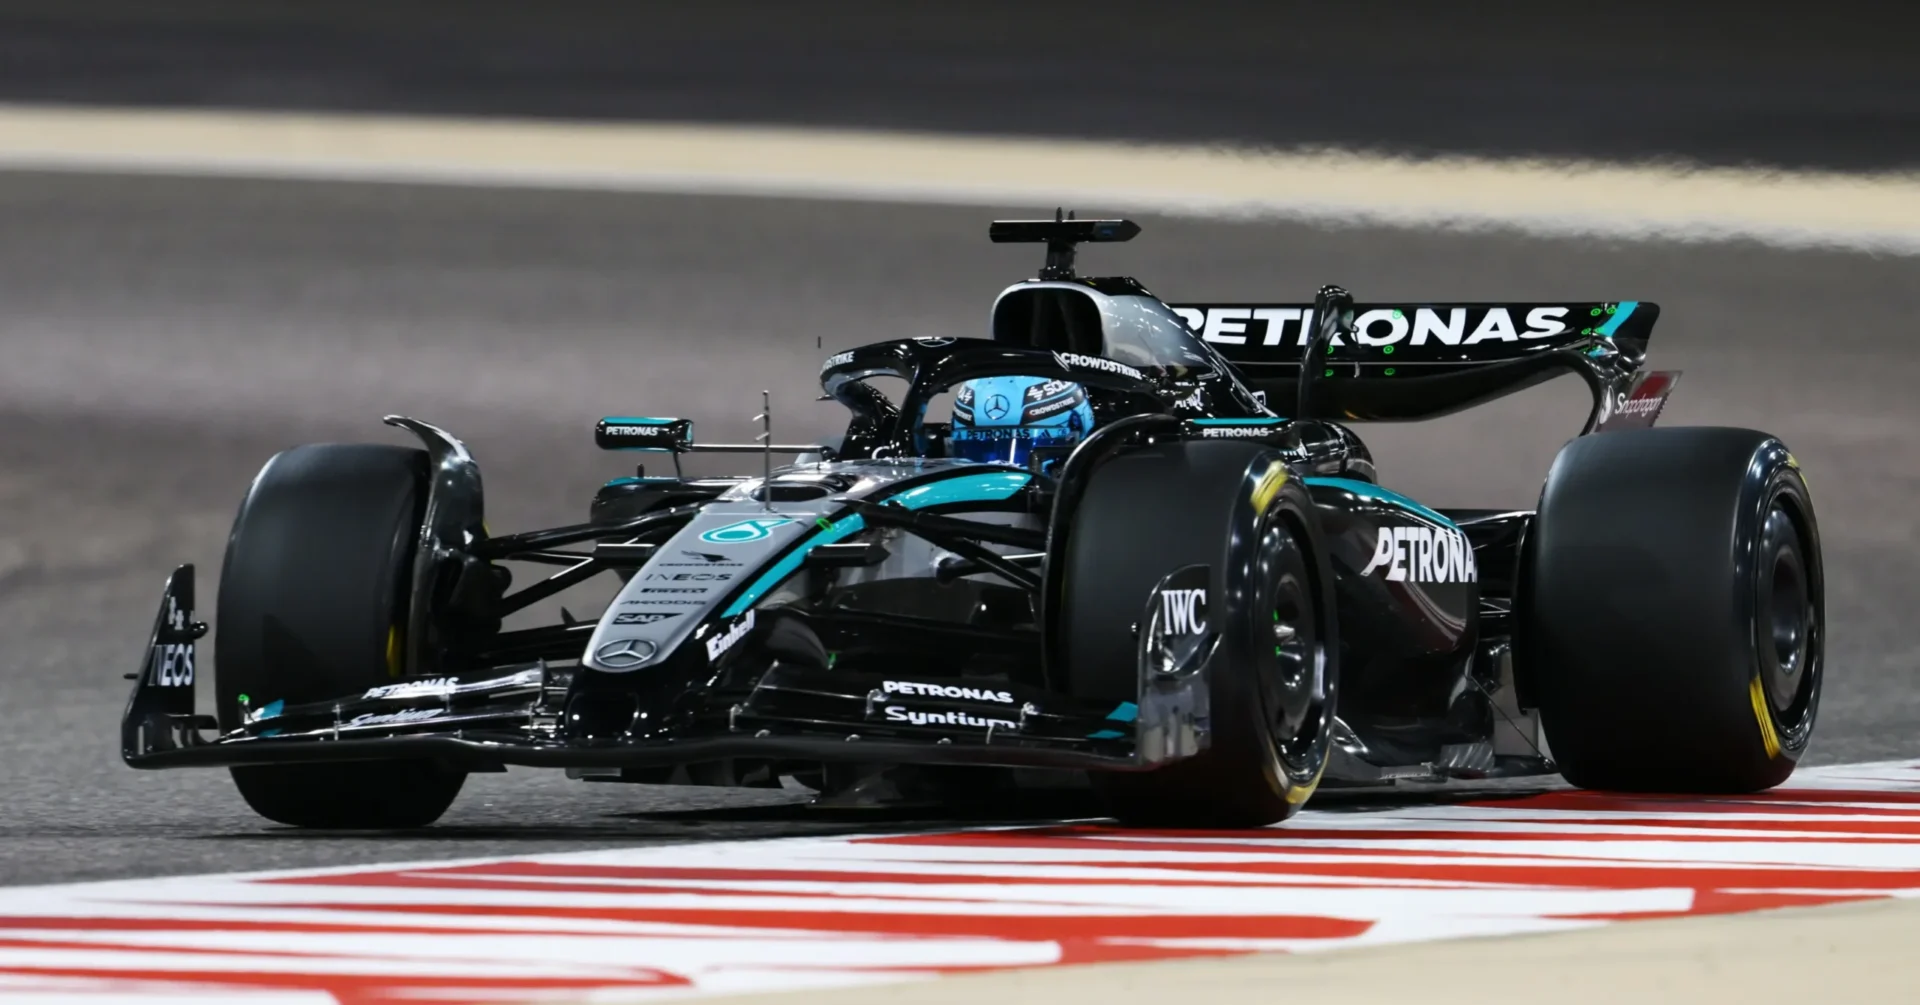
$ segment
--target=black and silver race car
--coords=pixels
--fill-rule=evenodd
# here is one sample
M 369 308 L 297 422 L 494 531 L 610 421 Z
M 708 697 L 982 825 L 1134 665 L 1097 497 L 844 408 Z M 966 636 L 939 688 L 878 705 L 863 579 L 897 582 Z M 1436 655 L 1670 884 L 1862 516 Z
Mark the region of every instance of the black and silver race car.
M 308 827 L 405 827 L 437 820 L 471 772 L 549 765 L 586 779 L 744 786 L 808 785 L 828 800 L 973 798 L 1021 777 L 1090 782 L 1121 821 L 1186 826 L 1256 826 L 1288 818 L 1321 786 L 1558 773 L 1577 786 L 1659 792 L 1743 792 L 1784 781 L 1809 742 L 1823 679 L 1823 578 L 1815 515 L 1794 455 L 1770 434 L 1731 428 L 1651 428 L 1678 374 L 1641 370 L 1658 307 L 1644 302 L 1365 305 L 1329 285 L 1309 304 L 1167 305 L 1131 279 L 1076 276 L 1077 244 L 1131 239 L 1132 222 L 1060 219 L 993 223 L 992 240 L 1046 244 L 1045 268 L 994 301 L 989 337 L 881 341 L 828 357 L 819 383 L 852 414 L 844 436 L 822 444 L 699 444 L 685 419 L 606 417 L 595 430 L 599 447 L 668 453 L 751 451 L 761 473 L 730 478 L 626 477 L 601 488 L 583 524 L 494 536 L 485 528 L 480 472 L 461 442 L 432 424 L 391 416 L 423 445 L 302 445 L 268 460 L 242 502 L 225 555 L 216 610 L 214 715 L 197 711 L 193 566 L 173 572 L 122 727 L 123 758 L 137 768 L 228 766 L 248 804 L 268 819 Z M 1571 371 L 1593 391 L 1589 419 L 1552 465 L 1535 511 L 1434 509 L 1383 486 L 1351 421 L 1418 420 L 1462 409 Z M 598 619 L 503 631 L 503 618 L 604 572 L 625 583 Z M 515 591 L 506 564 L 546 564 L 559 570 Z M 1026 394 L 973 393 L 1017 376 Z M 894 398 L 873 386 L 878 377 L 905 382 Z

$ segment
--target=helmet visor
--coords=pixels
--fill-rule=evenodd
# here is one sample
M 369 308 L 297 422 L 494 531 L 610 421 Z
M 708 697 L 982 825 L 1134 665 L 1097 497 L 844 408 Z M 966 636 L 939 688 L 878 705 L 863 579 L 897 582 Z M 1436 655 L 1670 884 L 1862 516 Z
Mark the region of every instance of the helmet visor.
M 1064 429 L 1055 430 L 1026 427 L 988 427 L 955 431 L 950 446 L 949 456 L 965 460 L 1025 466 L 1035 447 L 1071 444 L 1080 438 Z

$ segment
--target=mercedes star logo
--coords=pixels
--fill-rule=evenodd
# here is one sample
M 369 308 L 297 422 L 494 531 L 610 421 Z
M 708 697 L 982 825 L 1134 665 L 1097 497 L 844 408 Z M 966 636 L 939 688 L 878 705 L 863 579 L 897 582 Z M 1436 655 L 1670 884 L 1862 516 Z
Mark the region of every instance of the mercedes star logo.
M 1000 420 L 1008 414 L 1010 406 L 1007 398 L 1003 395 L 996 394 L 991 397 L 986 404 L 985 413 L 990 420 Z
M 605 643 L 596 650 L 594 655 L 597 662 L 607 669 L 624 669 L 637 666 L 651 658 L 657 650 L 653 643 L 644 639 L 632 638 L 624 638 Z

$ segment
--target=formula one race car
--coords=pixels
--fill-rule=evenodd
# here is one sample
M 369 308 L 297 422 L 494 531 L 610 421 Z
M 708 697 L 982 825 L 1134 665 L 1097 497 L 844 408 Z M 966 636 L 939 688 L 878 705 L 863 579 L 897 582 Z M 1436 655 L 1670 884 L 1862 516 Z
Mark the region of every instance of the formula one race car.
M 1745 792 L 1780 784 L 1807 746 L 1821 692 L 1824 621 L 1821 552 L 1811 500 L 1792 453 L 1767 433 L 1725 428 L 1651 428 L 1678 374 L 1641 371 L 1657 306 L 1642 302 L 1364 305 L 1329 285 L 1311 303 L 1168 306 L 1131 279 L 1076 276 L 1076 245 L 1132 238 L 1130 221 L 1060 219 L 993 223 L 992 240 L 1046 244 L 1045 268 L 994 301 L 989 339 L 923 338 L 879 342 L 829 356 L 819 382 L 852 415 L 843 438 L 813 445 L 699 444 L 687 419 L 609 417 L 597 424 L 598 446 L 669 453 L 753 451 L 761 474 L 726 478 L 620 478 L 601 489 L 584 524 L 495 536 L 484 527 L 480 472 L 459 440 L 426 422 L 389 416 L 425 447 L 324 444 L 292 448 L 269 460 L 240 504 L 217 597 L 215 715 L 197 714 L 193 566 L 173 573 L 123 725 L 123 757 L 134 767 L 229 766 L 245 800 L 267 819 L 309 827 L 418 827 L 441 816 L 469 773 L 536 764 L 597 780 L 813 788 L 830 801 L 990 798 L 1012 779 L 1065 778 L 1094 787 L 1121 821 L 1186 826 L 1257 826 L 1289 817 L 1321 786 L 1559 773 L 1577 786 L 1659 792 Z M 1591 415 L 1549 470 L 1536 511 L 1433 509 L 1383 486 L 1350 420 L 1414 420 L 1450 413 L 1570 371 L 1592 389 Z M 502 618 L 608 571 L 625 583 L 599 619 L 503 631 Z M 503 563 L 550 563 L 560 571 L 514 592 Z M 872 386 L 875 377 L 905 381 L 897 400 Z

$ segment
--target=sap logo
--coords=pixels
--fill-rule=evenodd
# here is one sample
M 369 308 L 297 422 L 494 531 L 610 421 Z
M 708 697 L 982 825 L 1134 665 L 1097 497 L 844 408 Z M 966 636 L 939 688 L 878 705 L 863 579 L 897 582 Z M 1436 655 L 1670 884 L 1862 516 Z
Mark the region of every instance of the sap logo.
M 883 681 L 881 689 L 889 695 L 931 697 L 1011 704 L 1014 700 L 1010 692 L 925 682 L 895 681 Z
M 1172 589 L 1161 592 L 1161 616 L 1165 633 L 1179 635 L 1198 635 L 1206 629 L 1206 589 Z
M 616 614 L 611 623 L 617 625 L 641 625 L 655 623 L 679 616 L 679 612 L 624 612 Z
M 459 677 L 442 677 L 420 681 L 407 682 L 375 687 L 367 690 L 363 695 L 363 699 L 391 698 L 407 695 L 430 694 L 445 692 L 458 686 Z
M 822 365 L 823 372 L 852 362 L 854 354 L 852 351 L 845 351 L 828 357 Z
M 344 724 L 348 726 L 362 726 L 406 723 L 436 719 L 446 714 L 446 709 L 408 709 L 390 713 L 368 713 L 357 716 Z
M 1570 331 L 1564 320 L 1571 310 L 1563 305 L 1531 308 L 1525 314 L 1526 329 L 1519 329 L 1509 308 L 1374 308 L 1355 317 L 1355 341 L 1368 347 L 1402 343 L 1418 346 L 1433 342 L 1449 345 L 1471 345 L 1486 341 L 1510 342 L 1551 337 Z M 1259 346 L 1306 345 L 1312 332 L 1312 309 L 1299 307 L 1179 307 L 1173 309 L 1204 341 L 1241 346 L 1257 335 Z M 1252 321 L 1263 325 L 1258 334 L 1248 327 Z M 1337 334 L 1332 343 L 1337 346 L 1348 344 Z M 1469 330 L 1469 320 L 1478 312 L 1478 317 Z M 1290 326 L 1295 337 L 1287 338 Z
M 754 542 L 768 538 L 772 530 L 796 522 L 786 518 L 758 518 L 741 521 L 707 531 L 698 536 L 701 541 L 716 544 L 737 544 Z
M 754 610 L 749 610 L 746 614 L 725 632 L 714 636 L 706 640 L 705 645 L 709 661 L 715 661 L 748 634 L 754 627 L 756 616 Z
M 1105 358 L 1074 353 L 1055 351 L 1052 355 L 1063 368 L 1071 370 L 1077 368 L 1097 370 L 1129 377 L 1136 380 L 1143 380 L 1144 376 L 1142 372 L 1132 367 Z
M 1385 580 L 1421 583 L 1468 583 L 1477 581 L 1477 569 L 1472 548 L 1463 533 L 1455 529 L 1420 527 L 1392 527 L 1379 530 L 1372 559 L 1360 574 L 1369 575 L 1380 569 Z
M 156 687 L 192 687 L 195 677 L 195 646 L 193 642 L 156 644 L 151 647 L 152 681 Z M 170 593 L 166 599 L 167 606 L 166 625 L 175 632 L 185 632 L 190 612 L 180 609 L 175 598 Z
M 928 712 L 909 709 L 899 706 L 885 706 L 884 711 L 887 721 L 907 723 L 918 726 L 935 725 L 963 726 L 973 728 L 1018 730 L 1018 723 L 1002 719 L 980 717 L 958 711 Z

